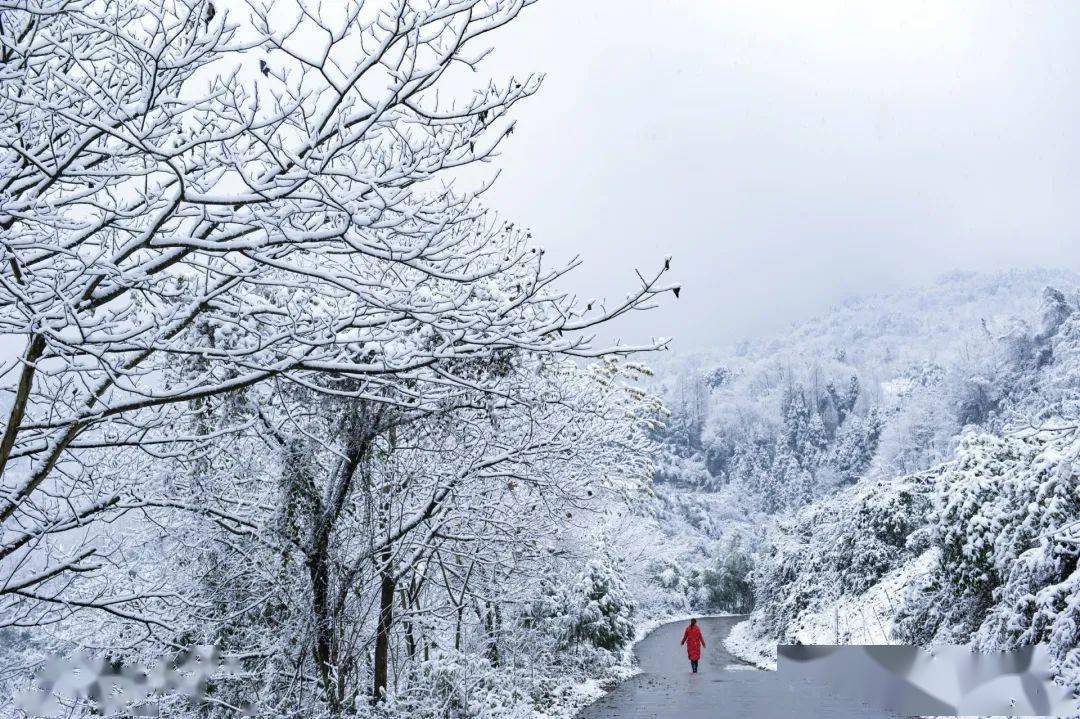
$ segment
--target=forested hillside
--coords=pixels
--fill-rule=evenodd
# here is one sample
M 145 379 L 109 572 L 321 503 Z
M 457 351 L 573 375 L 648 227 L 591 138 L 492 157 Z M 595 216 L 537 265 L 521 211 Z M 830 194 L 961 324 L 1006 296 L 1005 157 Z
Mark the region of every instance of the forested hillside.
M 953 274 L 930 286 L 896 294 L 852 301 L 775 337 L 743 343 L 733 351 L 658 358 L 656 365 L 659 391 L 673 415 L 660 439 L 664 446 L 658 479 L 674 486 L 710 490 L 736 483 L 768 510 L 793 509 L 866 477 L 895 476 L 925 468 L 950 456 L 960 431 L 968 425 L 998 430 L 1010 423 L 1065 410 L 1069 372 L 1051 361 L 1053 336 L 1075 302 L 1076 274 L 1066 272 L 1032 271 L 990 276 Z
M 756 604 L 752 621 L 737 630 L 730 646 L 760 660 L 774 642 L 967 643 L 988 651 L 1039 642 L 1050 644 L 1061 677 L 1079 690 L 1080 540 L 1080 299 L 1076 276 L 1058 272 L 1016 272 L 994 277 L 954 274 L 927 289 L 850 303 L 775 340 L 745 345 L 738 353 L 688 360 L 664 388 L 677 414 L 666 437 L 662 480 L 673 487 L 737 490 L 744 501 L 770 514 L 770 528 L 757 553 L 751 576 Z

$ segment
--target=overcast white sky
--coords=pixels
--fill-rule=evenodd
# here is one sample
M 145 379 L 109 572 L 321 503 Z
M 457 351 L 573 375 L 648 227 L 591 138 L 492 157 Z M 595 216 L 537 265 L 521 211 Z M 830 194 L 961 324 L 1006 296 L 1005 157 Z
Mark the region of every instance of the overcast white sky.
M 1080 2 L 982 0 L 923 2 L 918 0 L 542 0 L 492 39 L 497 51 L 485 66 L 495 77 L 534 70 L 548 73 L 541 94 L 517 107 L 518 129 L 498 160 L 504 174 L 485 201 L 531 229 L 552 257 L 582 253 L 587 265 L 573 284 L 584 295 L 623 295 L 636 267 L 653 267 L 670 252 L 684 297 L 617 329 L 628 340 L 650 335 L 674 336 L 679 349 L 722 343 L 782 326 L 852 295 L 916 284 L 953 269 L 991 270 L 1038 265 L 1080 268 Z

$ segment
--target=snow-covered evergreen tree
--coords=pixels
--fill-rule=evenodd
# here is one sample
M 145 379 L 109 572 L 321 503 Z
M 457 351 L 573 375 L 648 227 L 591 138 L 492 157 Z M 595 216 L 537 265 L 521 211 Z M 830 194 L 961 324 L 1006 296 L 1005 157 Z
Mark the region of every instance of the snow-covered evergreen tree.
M 636 604 L 626 588 L 618 562 L 609 556 L 588 561 L 567 592 L 567 603 L 570 620 L 570 640 L 578 642 L 585 642 L 599 648 L 611 651 L 619 650 L 633 639 L 635 628 L 634 619 Z

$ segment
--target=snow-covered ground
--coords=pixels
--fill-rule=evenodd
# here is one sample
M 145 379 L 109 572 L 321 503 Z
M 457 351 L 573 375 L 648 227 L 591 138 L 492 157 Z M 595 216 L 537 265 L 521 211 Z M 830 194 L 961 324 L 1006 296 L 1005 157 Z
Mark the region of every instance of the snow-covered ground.
M 889 573 L 865 592 L 856 596 L 846 596 L 802 613 L 793 624 L 787 641 L 811 645 L 856 644 L 861 645 L 892 644 L 892 623 L 896 605 L 905 588 L 917 577 L 929 571 L 937 559 L 936 550 L 930 550 Z M 777 666 L 776 649 L 779 638 L 764 636 L 757 632 L 751 618 L 734 627 L 724 643 L 729 652 L 761 668 L 775 670 Z
M 606 688 L 620 680 L 613 679 L 602 681 L 591 679 L 581 682 L 572 680 L 561 683 L 556 691 L 552 693 L 553 704 L 545 709 L 538 709 L 533 712 L 533 719 L 573 719 L 582 708 L 596 701 L 606 693 Z M 631 671 L 627 676 L 633 676 Z
M 804 644 L 855 644 L 859 645 L 892 644 L 892 625 L 895 609 L 907 586 L 917 577 L 930 571 L 937 559 L 937 550 L 930 550 L 887 574 L 863 594 L 857 596 L 843 595 L 836 601 L 827 603 L 813 611 L 803 612 L 790 628 L 792 641 Z
M 776 670 L 776 640 L 760 636 L 753 631 L 753 623 L 751 619 L 746 619 L 735 626 L 724 640 L 724 646 L 731 654 L 762 669 L 771 670 Z

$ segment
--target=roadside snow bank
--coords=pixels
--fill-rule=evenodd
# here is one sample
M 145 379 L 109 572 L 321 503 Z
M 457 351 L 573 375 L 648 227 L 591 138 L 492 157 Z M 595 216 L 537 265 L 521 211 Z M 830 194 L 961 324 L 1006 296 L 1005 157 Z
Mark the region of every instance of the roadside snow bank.
M 892 624 L 897 604 L 906 588 L 915 579 L 929 572 L 937 560 L 936 550 L 930 550 L 890 572 L 860 595 L 842 595 L 836 600 L 802 612 L 789 627 L 789 635 L 782 641 L 812 645 L 855 644 L 859 645 L 892 644 L 897 643 L 892 638 Z M 751 618 L 736 625 L 725 640 L 724 645 L 730 653 L 763 669 L 775 670 L 777 666 L 776 646 L 782 640 L 760 631 L 760 626 Z
M 937 549 L 931 549 L 891 571 L 860 595 L 842 595 L 837 599 L 800 614 L 788 628 L 787 642 L 814 645 L 871 645 L 896 644 L 892 630 L 894 616 L 907 588 L 918 578 L 929 573 L 938 559 Z
M 581 709 L 596 701 L 606 693 L 606 688 L 619 680 L 606 680 L 588 679 L 584 681 L 563 680 L 547 694 L 551 701 L 550 705 L 533 711 L 533 719 L 572 719 L 579 713 Z
M 761 669 L 776 671 L 777 666 L 776 659 L 776 643 L 775 639 L 760 636 L 755 633 L 752 619 L 747 619 L 734 626 L 724 641 L 724 645 L 729 653 Z

